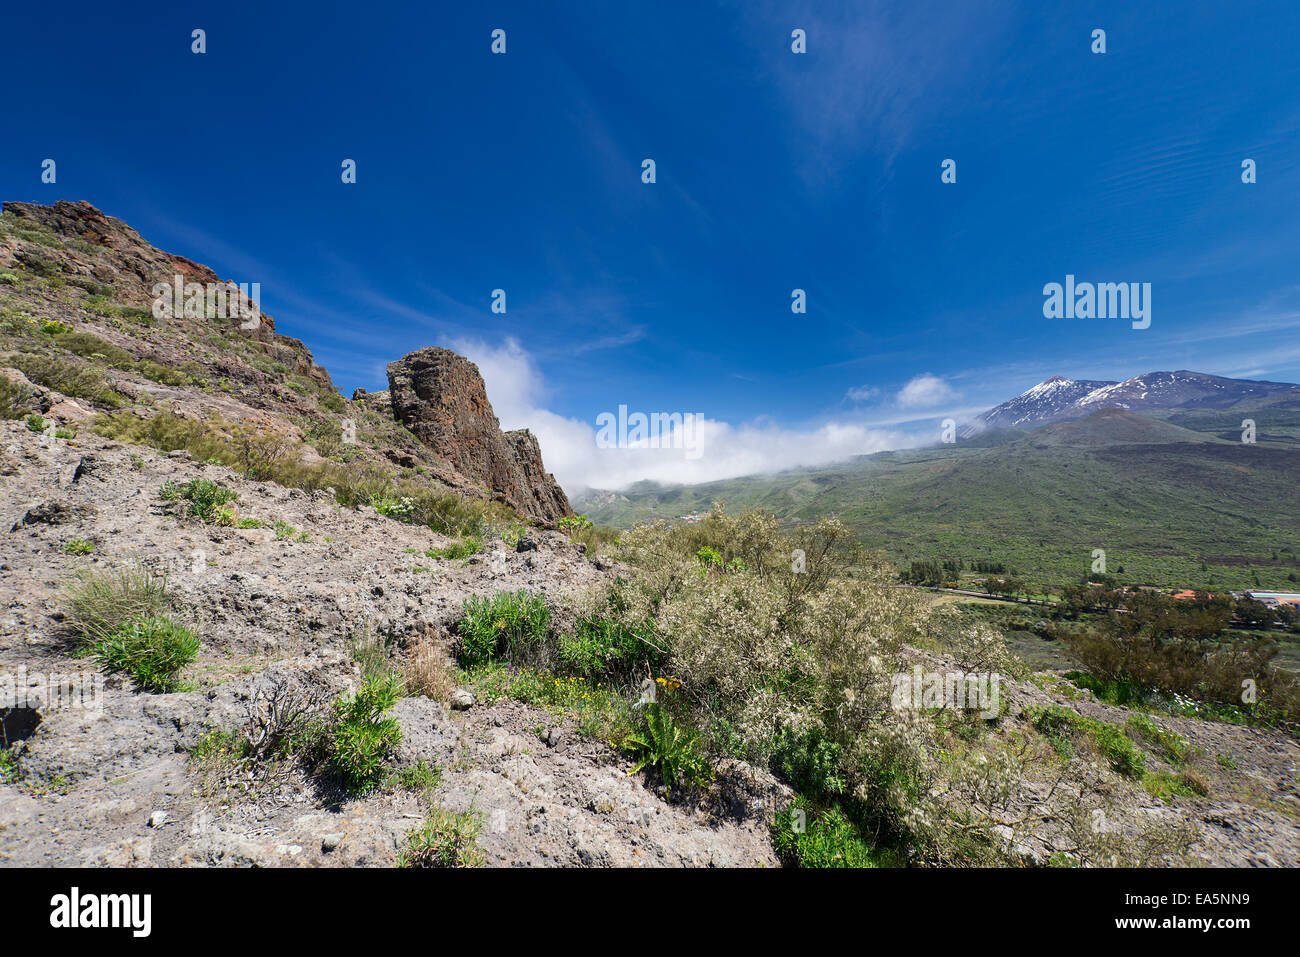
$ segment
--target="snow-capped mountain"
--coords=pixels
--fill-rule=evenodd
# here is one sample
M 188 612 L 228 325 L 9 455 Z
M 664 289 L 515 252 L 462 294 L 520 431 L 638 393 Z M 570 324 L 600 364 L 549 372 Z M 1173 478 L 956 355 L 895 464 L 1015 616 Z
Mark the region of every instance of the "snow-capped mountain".
M 1118 408 L 1139 412 L 1180 410 L 1184 411 L 1224 409 L 1253 400 L 1272 401 L 1293 398 L 1300 404 L 1300 384 L 1233 379 L 1183 370 L 1171 372 L 1154 372 L 1117 382 L 1067 379 L 1059 376 L 1052 376 L 1018 396 L 982 414 L 978 419 L 986 427 L 1030 428 L 1060 420 L 1084 417 L 1104 408 Z

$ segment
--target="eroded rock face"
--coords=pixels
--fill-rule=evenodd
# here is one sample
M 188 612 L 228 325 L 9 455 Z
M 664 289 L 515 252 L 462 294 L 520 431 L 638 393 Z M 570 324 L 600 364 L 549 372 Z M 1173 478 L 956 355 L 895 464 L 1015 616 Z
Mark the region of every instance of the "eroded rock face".
M 489 401 L 481 374 L 475 364 L 445 348 L 425 347 L 387 365 L 393 416 L 462 475 L 482 484 L 494 497 L 528 516 L 550 523 L 573 513 L 567 497 L 552 475 L 546 472 L 536 438 L 527 429 L 503 433 Z

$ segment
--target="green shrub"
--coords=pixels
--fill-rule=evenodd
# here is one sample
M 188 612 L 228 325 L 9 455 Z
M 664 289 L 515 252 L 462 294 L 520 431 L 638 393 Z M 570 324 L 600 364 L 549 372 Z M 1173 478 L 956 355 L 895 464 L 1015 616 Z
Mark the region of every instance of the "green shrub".
M 85 555 L 93 553 L 95 549 L 95 544 L 91 541 L 74 537 L 62 545 L 62 550 L 65 554 L 72 555 Z
M 474 596 L 465 602 L 462 615 L 456 626 L 460 641 L 458 658 L 463 667 L 470 668 L 500 656 L 515 663 L 528 660 L 530 651 L 536 651 L 546 638 L 550 627 L 550 612 L 541 594 L 527 591 L 499 592 L 488 598 Z
M 13 366 L 19 369 L 31 381 L 69 396 L 83 398 L 116 408 L 122 404 L 122 398 L 111 389 L 107 380 L 100 371 L 91 366 L 79 362 L 31 353 L 22 353 L 6 360 Z
M 390 495 L 373 500 L 372 504 L 380 514 L 405 522 L 413 521 L 416 509 L 416 503 L 413 498 L 406 496 L 395 497 Z
M 844 794 L 846 785 L 840 765 L 843 748 L 826 738 L 817 728 L 799 735 L 787 728 L 782 728 L 776 738 L 771 765 L 772 771 L 788 783 L 797 791 L 824 802 Z
M 713 778 L 713 769 L 698 749 L 698 740 L 695 734 L 678 723 L 660 703 L 652 703 L 646 707 L 644 726 L 626 736 L 621 746 L 632 754 L 636 763 L 628 773 L 636 773 L 646 767 L 655 767 L 669 792 L 683 776 L 697 786 L 706 786 Z
M 167 481 L 158 492 L 165 502 L 175 502 L 183 500 L 189 503 L 188 514 L 208 523 L 214 523 L 218 517 L 218 509 L 237 499 L 237 493 L 211 480 L 205 479 L 194 479 L 181 486 Z
M 564 532 L 568 532 L 592 528 L 594 523 L 585 515 L 579 514 L 571 516 L 563 516 L 557 522 L 557 528 Z
M 200 645 L 199 639 L 188 629 L 163 616 L 140 618 L 129 622 L 113 635 L 97 644 L 93 650 L 106 674 L 125 673 L 131 677 L 138 690 L 161 693 L 173 690 L 180 671 L 196 659 Z
M 483 866 L 484 858 L 476 840 L 481 829 L 481 820 L 471 812 L 453 814 L 435 806 L 430 812 L 425 821 L 409 835 L 406 849 L 400 857 L 398 866 L 405 868 L 466 868 Z
M 397 719 L 388 714 L 402 694 L 400 679 L 394 674 L 366 679 L 355 695 L 345 696 L 336 704 L 333 728 L 330 734 L 329 765 L 348 790 L 354 793 L 364 793 L 372 789 L 385 778 L 388 764 L 403 737 Z
M 29 414 L 35 403 L 35 392 L 24 384 L 13 382 L 4 377 L 0 377 L 0 418 L 8 420 L 22 418 Z
M 629 617 L 612 614 L 590 613 L 578 618 L 571 633 L 560 635 L 558 641 L 558 664 L 568 672 L 587 676 L 602 675 L 627 679 L 637 673 L 658 670 L 666 656 L 660 649 L 660 640 L 652 623 L 633 622 Z M 600 610 L 609 611 L 619 602 L 617 593 L 613 591 L 607 599 L 609 607 Z
M 800 796 L 788 808 L 777 815 L 773 825 L 773 845 L 778 855 L 787 866 L 807 868 L 868 868 L 877 866 L 871 847 L 863 841 L 855 827 L 837 806 L 820 811 L 807 798 Z

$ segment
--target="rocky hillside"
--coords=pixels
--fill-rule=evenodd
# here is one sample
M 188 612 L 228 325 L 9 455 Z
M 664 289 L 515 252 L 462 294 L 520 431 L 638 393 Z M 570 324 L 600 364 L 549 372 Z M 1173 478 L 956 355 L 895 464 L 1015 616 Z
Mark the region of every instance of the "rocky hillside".
M 0 225 L 0 362 L 20 401 L 59 422 L 84 425 L 97 413 L 113 413 L 122 434 L 148 432 L 140 423 L 164 415 L 207 426 L 239 445 L 239 432 L 283 446 L 275 453 L 312 467 L 328 460 L 358 470 L 381 470 L 418 487 L 503 503 L 527 519 L 549 524 L 571 512 L 565 495 L 544 468 L 535 438 L 525 431 L 501 433 L 476 366 L 444 350 L 422 350 L 391 364 L 392 404 L 359 394 L 347 402 L 301 341 L 276 333 L 274 319 L 239 299 L 238 287 L 201 265 L 154 248 L 132 228 L 85 203 L 59 202 L 52 206 L 7 202 Z M 163 293 L 167 307 L 157 316 L 157 290 L 174 286 L 182 295 Z M 213 291 L 232 296 L 224 310 Z M 153 432 L 169 431 L 156 422 Z

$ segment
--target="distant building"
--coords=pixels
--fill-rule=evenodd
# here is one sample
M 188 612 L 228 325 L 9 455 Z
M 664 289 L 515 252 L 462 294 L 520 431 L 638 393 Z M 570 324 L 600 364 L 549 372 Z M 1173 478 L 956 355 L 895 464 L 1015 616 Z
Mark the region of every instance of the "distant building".
M 1300 592 L 1279 592 L 1251 591 L 1246 594 L 1254 600 L 1271 607 L 1285 605 L 1300 608 Z

